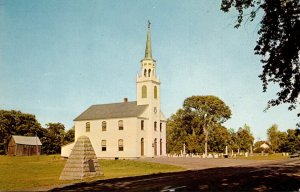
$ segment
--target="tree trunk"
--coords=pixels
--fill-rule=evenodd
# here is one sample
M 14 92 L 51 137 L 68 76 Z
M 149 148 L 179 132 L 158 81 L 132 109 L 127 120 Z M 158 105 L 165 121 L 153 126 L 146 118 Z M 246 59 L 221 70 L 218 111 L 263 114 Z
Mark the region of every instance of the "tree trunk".
M 204 130 L 205 134 L 205 157 L 209 156 L 207 155 L 208 141 L 208 132 L 205 128 Z

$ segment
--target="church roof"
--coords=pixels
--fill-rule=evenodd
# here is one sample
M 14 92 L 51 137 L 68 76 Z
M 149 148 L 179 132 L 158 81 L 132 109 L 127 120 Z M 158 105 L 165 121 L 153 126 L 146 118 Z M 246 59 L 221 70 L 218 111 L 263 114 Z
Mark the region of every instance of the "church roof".
M 103 119 L 116 118 L 133 117 L 137 117 L 141 115 L 146 109 L 148 105 L 137 105 L 137 104 L 136 100 L 132 102 L 127 102 L 117 103 L 107 104 L 93 105 L 86 110 L 84 112 L 74 119 L 74 121 L 89 120 Z

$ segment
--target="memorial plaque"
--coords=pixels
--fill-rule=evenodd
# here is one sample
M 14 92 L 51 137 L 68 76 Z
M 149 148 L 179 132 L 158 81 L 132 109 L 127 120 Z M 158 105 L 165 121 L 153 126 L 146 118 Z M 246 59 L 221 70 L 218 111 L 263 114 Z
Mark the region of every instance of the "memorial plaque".
M 91 159 L 88 161 L 89 167 L 90 172 L 95 172 L 95 170 L 94 161 Z

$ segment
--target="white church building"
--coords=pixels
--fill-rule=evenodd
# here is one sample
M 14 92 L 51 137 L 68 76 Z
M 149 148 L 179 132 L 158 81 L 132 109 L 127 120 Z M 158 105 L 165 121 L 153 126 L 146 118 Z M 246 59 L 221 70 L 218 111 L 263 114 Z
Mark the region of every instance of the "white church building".
M 136 101 L 129 102 L 126 97 L 122 103 L 115 103 L 92 105 L 77 117 L 74 119 L 75 131 L 75 142 L 82 135 L 89 137 L 96 154 L 97 158 L 134 158 L 147 157 L 166 156 L 166 119 L 161 111 L 160 100 L 160 81 L 157 75 L 156 66 L 156 61 L 152 58 L 150 27 L 149 21 L 146 44 L 145 56 L 141 61 L 141 71 L 136 78 Z M 75 143 L 72 143 L 62 147 L 61 152 L 61 156 L 68 157 Z

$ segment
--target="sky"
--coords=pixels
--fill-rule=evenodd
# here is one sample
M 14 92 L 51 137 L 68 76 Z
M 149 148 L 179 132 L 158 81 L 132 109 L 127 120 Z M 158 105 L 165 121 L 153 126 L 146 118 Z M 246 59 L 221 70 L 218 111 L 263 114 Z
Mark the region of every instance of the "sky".
M 287 104 L 271 108 L 267 112 L 263 112 L 269 100 L 276 97 L 277 87 L 272 85 L 265 94 L 262 90 L 262 83 L 258 76 L 263 71 L 259 56 L 255 55 L 253 49 L 256 43 L 259 26 L 259 18 L 251 22 L 247 22 L 238 29 L 234 28 L 237 12 L 223 13 L 220 9 L 221 0 L 214 1 L 206 0 L 104 0 L 0 0 L 0 109 L 11 110 L 19 110 L 25 113 L 34 114 L 43 127 L 47 123 L 59 122 L 64 124 L 67 130 L 73 126 L 73 119 L 90 106 L 96 104 L 100 104 L 122 102 L 125 97 L 132 101 L 136 100 L 136 88 L 135 79 L 141 68 L 140 61 L 144 56 L 147 28 L 147 20 L 151 21 L 152 56 L 157 62 L 157 73 L 160 77 L 161 83 L 161 105 L 163 113 L 168 117 L 176 112 L 182 105 L 185 98 L 194 95 L 215 95 L 224 101 L 230 108 L 233 116 L 224 125 L 229 128 L 237 129 L 245 124 L 249 125 L 256 140 L 266 139 L 266 131 L 272 124 L 276 123 L 281 131 L 294 128 L 299 119 L 296 115 L 297 111 L 288 111 Z

